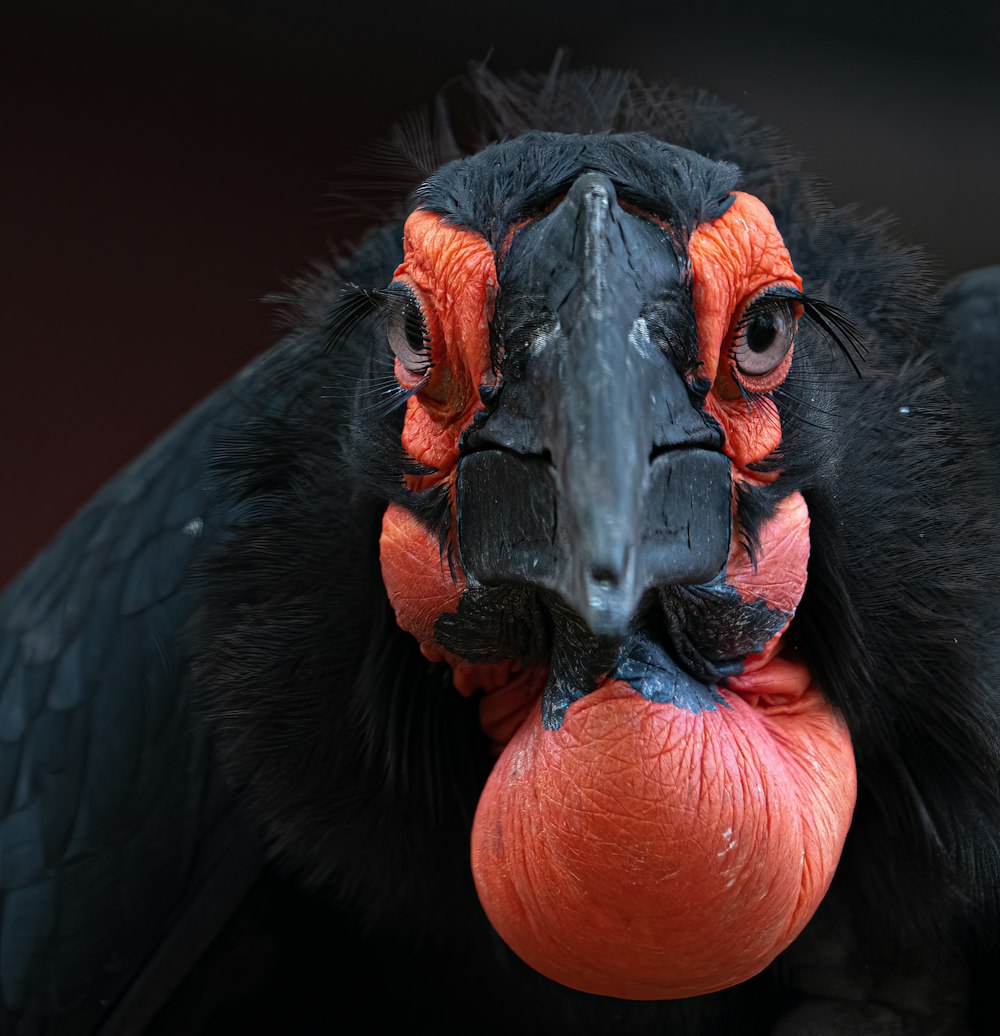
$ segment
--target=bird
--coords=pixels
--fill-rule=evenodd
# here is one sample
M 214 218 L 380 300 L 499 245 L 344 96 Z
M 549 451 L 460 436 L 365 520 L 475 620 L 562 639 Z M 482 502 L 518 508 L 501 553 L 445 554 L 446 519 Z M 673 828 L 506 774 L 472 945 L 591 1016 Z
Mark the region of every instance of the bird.
M 1000 686 L 995 389 L 1000 388 L 1000 266 L 943 281 L 921 250 L 898 240 L 889 217 L 836 206 L 779 135 L 702 91 L 648 84 L 631 72 L 571 70 L 558 61 L 548 72 L 503 76 L 477 64 L 456 88 L 476 118 L 458 120 L 456 94 L 402 123 L 381 153 L 383 183 L 370 179 L 373 225 L 351 253 L 318 266 L 282 293 L 289 333 L 178 423 L 94 497 L 0 598 L 0 1031 L 19 1034 L 327 1031 L 355 1016 L 376 1027 L 420 1022 L 439 1031 L 740 1034 L 987 1033 L 998 957 Z

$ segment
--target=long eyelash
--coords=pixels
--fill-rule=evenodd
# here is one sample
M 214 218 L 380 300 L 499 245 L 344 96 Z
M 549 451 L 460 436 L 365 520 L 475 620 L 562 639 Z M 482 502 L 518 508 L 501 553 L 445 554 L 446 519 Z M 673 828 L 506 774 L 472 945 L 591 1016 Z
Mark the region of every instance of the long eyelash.
M 331 351 L 340 345 L 347 339 L 362 320 L 377 313 L 381 307 L 384 293 L 377 290 L 363 288 L 354 284 L 346 284 L 331 310 L 324 329 L 327 351 Z
M 379 392 L 382 397 L 363 407 L 359 407 L 356 412 L 360 416 L 374 415 L 380 417 L 385 417 L 405 405 L 409 398 L 423 389 L 429 379 L 425 378 L 417 386 L 407 389 L 400 385 L 393 379 L 392 384 L 386 383 L 382 389 L 375 389 L 371 394 Z
M 428 379 L 422 380 L 417 386 L 408 389 L 400 385 L 391 372 L 383 375 L 372 376 L 366 380 L 365 374 L 349 384 L 324 386 L 323 399 L 341 401 L 346 400 L 355 404 L 355 414 L 365 417 L 372 416 L 383 417 L 387 416 L 404 405 L 410 397 L 425 388 Z
M 824 301 L 803 296 L 802 301 L 805 315 L 838 346 L 850 363 L 858 377 L 862 377 L 861 366 L 867 359 L 868 350 L 861 332 L 848 316 Z
M 347 284 L 332 307 L 324 329 L 327 351 L 334 349 L 346 341 L 361 322 L 367 318 L 374 317 L 372 335 L 375 329 L 384 329 L 389 319 L 400 314 L 407 305 L 411 304 L 409 299 L 397 290 L 387 289 L 369 289 L 353 284 Z M 424 344 L 427 354 L 429 374 L 430 364 L 430 340 L 424 323 Z
M 827 417 L 832 416 L 829 412 L 810 400 L 805 399 L 787 390 L 788 380 L 773 390 L 773 397 L 776 401 L 779 399 L 790 402 L 794 406 L 788 407 L 789 415 L 796 421 L 820 430 L 828 430 L 833 426 L 810 420 L 802 415 L 801 411 L 804 410 Z
M 387 325 L 390 318 L 402 322 L 408 350 L 412 352 L 422 365 L 419 370 L 403 361 L 413 375 L 422 374 L 429 377 L 432 365 L 431 337 L 424 313 L 415 297 L 409 293 L 389 292 L 384 307 L 384 324 Z M 411 330 L 419 333 L 420 347 L 414 347 L 410 339 Z M 419 325 L 414 329 L 410 321 L 415 316 Z
M 327 351 L 341 347 L 365 318 L 375 317 L 369 332 L 369 339 L 408 301 L 396 292 L 380 289 L 367 289 L 350 283 L 343 290 L 332 308 L 324 330 Z M 412 389 L 400 385 L 392 372 L 393 364 L 390 356 L 384 356 L 385 373 L 372 373 L 372 365 L 379 361 L 373 354 L 360 378 L 351 385 L 328 386 L 327 398 L 349 395 L 356 402 L 361 402 L 356 411 L 359 416 L 385 417 L 406 404 L 408 399 L 426 387 L 430 377 L 429 362 L 427 374 Z
M 776 411 L 776 405 L 770 394 L 756 393 L 744 386 L 734 372 L 733 379 L 740 393 L 747 411 L 763 416 L 767 410 Z M 734 361 L 731 366 L 735 367 Z
M 770 290 L 759 296 L 746 306 L 734 329 L 734 337 L 738 337 L 745 329 L 749 322 L 760 313 L 780 309 L 789 301 L 802 302 L 801 296 L 786 294 L 781 288 Z
M 861 365 L 866 360 L 868 351 L 861 332 L 848 316 L 830 304 L 792 289 L 778 287 L 767 291 L 746 308 L 735 327 L 734 344 L 730 352 L 730 364 L 735 365 L 736 341 L 752 317 L 761 311 L 777 307 L 788 302 L 795 302 L 803 307 L 803 316 L 809 319 L 845 356 L 858 377 L 862 376 Z M 806 387 L 805 381 L 797 382 L 791 372 L 789 378 L 769 394 L 761 395 L 745 387 L 733 373 L 734 378 L 748 411 L 762 413 L 760 402 L 762 398 L 773 404 L 773 398 L 781 397 L 805 409 L 810 409 L 827 416 L 821 408 L 801 397 L 793 394 L 789 389 Z M 813 424 L 799 414 L 798 419 L 808 424 Z M 814 424 L 818 428 L 823 428 L 822 424 Z
M 832 305 L 822 300 L 802 293 L 794 289 L 777 287 L 767 291 L 749 306 L 737 324 L 737 331 L 744 327 L 752 312 L 762 305 L 766 308 L 772 298 L 778 304 L 789 301 L 797 303 L 803 307 L 803 315 L 811 320 L 841 351 L 848 360 L 857 375 L 862 377 L 861 366 L 867 359 L 868 350 L 860 330 L 847 315 Z

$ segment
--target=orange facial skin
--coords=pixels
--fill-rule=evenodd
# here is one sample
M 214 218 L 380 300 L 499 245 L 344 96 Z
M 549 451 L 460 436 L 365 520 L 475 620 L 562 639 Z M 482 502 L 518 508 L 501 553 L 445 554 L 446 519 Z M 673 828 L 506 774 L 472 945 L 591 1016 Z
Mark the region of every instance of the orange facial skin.
M 480 799 L 472 833 L 472 868 L 483 907 L 497 931 L 522 958 L 545 975 L 580 990 L 629 999 L 677 998 L 703 994 L 744 981 L 765 967 L 800 933 L 830 885 L 851 818 L 856 790 L 852 747 L 845 727 L 779 632 L 717 690 L 726 704 L 701 712 L 645 699 L 626 682 L 609 678 L 570 706 L 558 730 L 543 729 L 538 703 L 546 676 L 543 666 L 512 659 L 483 667 L 452 656 L 434 641 L 435 621 L 444 612 L 454 612 L 467 583 L 455 547 L 452 570 L 437 541 L 406 509 L 392 504 L 385 515 L 381 545 L 383 578 L 400 626 L 415 635 L 427 657 L 450 662 L 460 692 L 483 691 L 480 719 L 499 757 Z M 480 406 L 478 387 L 490 383 L 488 325 L 496 279 L 492 255 L 483 239 L 419 211 L 406 224 L 406 256 L 396 275 L 416 287 L 428 316 L 434 365 L 427 386 L 409 399 L 402 441 L 414 458 L 438 471 L 409 482 L 412 489 L 454 482 L 459 437 Z M 733 333 L 744 306 L 769 287 L 801 285 L 771 217 L 759 200 L 739 193 L 726 214 L 692 234 L 689 250 L 702 373 L 713 383 L 706 407 L 722 426 L 735 480 L 765 481 L 751 469 L 782 441 L 779 411 L 765 397 L 785 377 L 791 354 L 765 379 L 744 379 L 730 361 Z M 725 579 L 747 603 L 760 600 L 792 616 L 804 591 L 809 550 L 808 510 L 796 492 L 784 499 L 762 531 L 758 564 L 754 565 L 734 534 Z M 748 407 L 740 387 L 764 400 Z
M 697 228 L 687 246 L 693 279 L 692 291 L 698 330 L 699 350 L 704 372 L 714 385 L 706 406 L 726 432 L 725 453 L 742 469 L 768 456 L 781 442 L 781 424 L 775 406 L 748 407 L 730 369 L 727 347 L 745 305 L 767 288 L 782 285 L 801 289 L 801 281 L 768 210 L 757 198 L 737 191 L 732 205 L 720 219 Z M 767 391 L 778 386 L 789 370 L 792 351 L 764 383 L 741 377 L 745 391 Z
M 753 564 L 742 544 L 737 541 L 732 544 L 726 570 L 726 582 L 736 588 L 742 599 L 749 603 L 763 599 L 769 607 L 788 613 L 789 621 L 764 647 L 760 653 L 750 656 L 744 661 L 743 674 L 729 679 L 728 686 L 746 695 L 754 693 L 750 689 L 757 674 L 773 660 L 782 644 L 782 637 L 795 612 L 806 586 L 809 551 L 809 516 L 805 501 L 799 493 L 793 493 L 779 504 L 772 519 L 763 529 L 760 556 L 757 563 Z
M 480 406 L 478 388 L 493 381 L 489 365 L 489 325 L 496 293 L 496 273 L 492 250 L 482 236 L 450 226 L 434 214 L 419 209 L 407 220 L 404 233 L 404 259 L 393 276 L 415 288 L 421 301 L 431 338 L 432 362 L 428 386 L 408 401 L 402 441 L 408 453 L 418 461 L 440 472 L 411 483 L 411 488 L 424 489 L 453 474 L 458 458 L 458 440 Z M 396 362 L 397 377 L 405 387 L 412 387 Z

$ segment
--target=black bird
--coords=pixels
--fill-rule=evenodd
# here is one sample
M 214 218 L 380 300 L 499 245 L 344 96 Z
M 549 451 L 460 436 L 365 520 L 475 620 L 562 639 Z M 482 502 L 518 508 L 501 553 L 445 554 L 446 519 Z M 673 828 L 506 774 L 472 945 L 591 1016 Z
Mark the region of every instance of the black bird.
M 194 411 L 100 493 L 0 600 L 0 1030 L 20 1034 L 328 1031 L 360 1012 L 373 1028 L 420 1021 L 441 1032 L 992 1033 L 992 978 L 998 963 L 998 474 L 996 469 L 1000 267 L 941 286 L 919 251 L 896 243 L 884 220 L 834 208 L 772 132 L 703 94 L 653 88 L 626 74 L 558 70 L 508 81 L 476 68 L 465 85 L 479 112 L 477 138 L 460 145 L 440 113 L 397 136 L 416 187 L 406 205 L 390 205 L 351 258 L 294 286 L 290 335 Z

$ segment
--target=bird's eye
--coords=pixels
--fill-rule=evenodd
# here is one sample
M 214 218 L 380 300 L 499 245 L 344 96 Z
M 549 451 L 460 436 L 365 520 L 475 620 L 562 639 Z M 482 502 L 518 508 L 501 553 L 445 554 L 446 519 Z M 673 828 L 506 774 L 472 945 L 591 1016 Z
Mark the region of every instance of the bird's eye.
M 752 378 L 764 377 L 775 370 L 791 349 L 797 321 L 801 308 L 794 300 L 783 296 L 765 295 L 759 297 L 749 305 L 737 324 L 732 354 L 735 365 L 739 372 Z
M 386 331 L 388 343 L 393 353 L 409 374 L 422 379 L 431 368 L 431 342 L 426 320 L 420 303 L 413 289 L 405 283 L 397 282 L 388 290 L 389 302 L 386 324 Z

